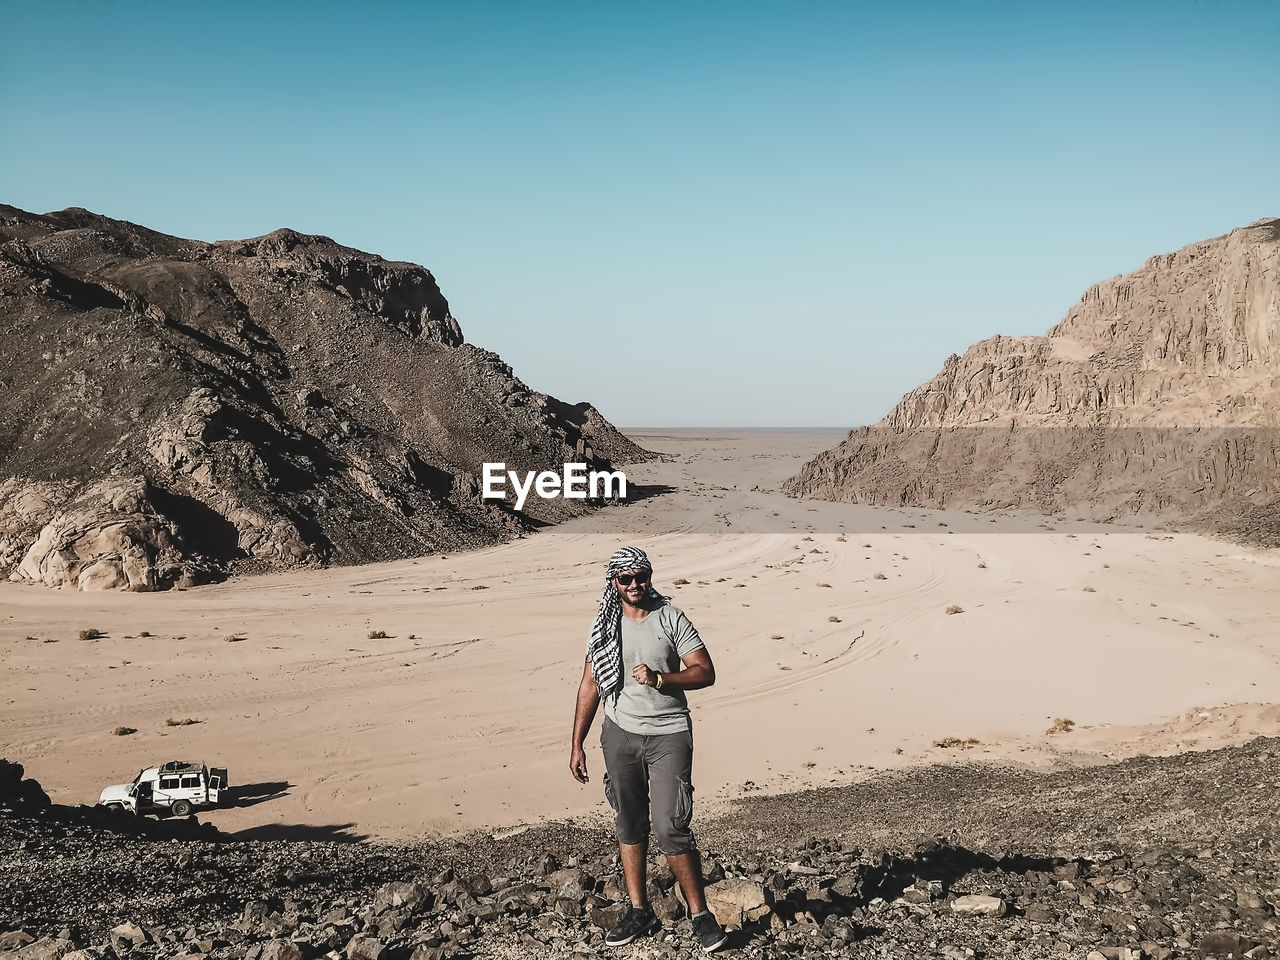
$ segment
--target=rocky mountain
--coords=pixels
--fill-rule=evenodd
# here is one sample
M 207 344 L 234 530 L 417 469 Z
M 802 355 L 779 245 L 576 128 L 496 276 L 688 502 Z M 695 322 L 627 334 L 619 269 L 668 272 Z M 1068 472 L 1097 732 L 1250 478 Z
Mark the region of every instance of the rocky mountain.
M 811 460 L 784 488 L 793 495 L 853 502 L 973 509 L 1023 507 L 1102 519 L 1148 514 L 1195 521 L 1229 533 L 1280 544 L 1280 317 L 1280 219 L 1268 219 L 1151 259 L 1137 271 L 1092 286 L 1059 324 L 1042 337 L 993 337 L 949 358 L 935 378 L 910 392 L 879 423 L 852 431 L 843 443 Z
M 523 514 L 478 494 L 483 461 L 505 461 L 510 469 L 560 469 L 565 461 L 584 461 L 597 469 L 644 455 L 587 403 L 571 405 L 532 390 L 495 354 L 467 343 L 431 273 L 417 265 L 396 262 L 287 229 L 250 240 L 209 243 L 180 239 L 76 208 L 39 216 L 0 205 L 0 575 L 80 589 L 159 589 L 217 579 L 232 569 L 375 561 L 494 542 L 573 511 L 565 502 L 530 498 Z

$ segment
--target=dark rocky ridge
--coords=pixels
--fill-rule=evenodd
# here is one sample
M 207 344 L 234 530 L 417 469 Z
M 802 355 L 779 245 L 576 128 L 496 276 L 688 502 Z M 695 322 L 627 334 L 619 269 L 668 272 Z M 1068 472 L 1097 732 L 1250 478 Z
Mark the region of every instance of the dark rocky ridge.
M 622 463 L 645 455 L 587 404 L 570 405 L 529 389 L 496 354 L 468 344 L 430 272 L 413 264 L 390 262 L 319 237 L 283 230 L 252 240 L 209 243 L 180 239 L 78 209 L 38 216 L 0 205 L 0 535 L 0 573 L 57 586 L 154 589 L 218 578 L 230 569 L 376 561 L 489 543 L 584 508 L 531 497 L 523 516 L 478 496 L 481 463 L 500 459 L 513 469 L 559 469 L 564 462 Z
M 1271 218 L 1148 260 L 1138 271 L 1097 284 L 1044 337 L 991 337 L 948 359 L 935 377 L 908 393 L 880 422 L 853 430 L 845 441 L 815 458 L 783 487 L 791 495 L 873 504 L 958 509 L 1015 508 L 1109 520 L 1147 514 L 1273 546 L 1280 545 L 1280 256 L 1280 220 Z
M 1100 960 L 1274 956 L 1280 942 L 1275 911 L 1280 892 L 1280 741 L 1260 738 L 1242 747 L 1043 773 L 993 766 L 932 766 L 885 774 L 855 786 L 741 801 L 730 816 L 700 824 L 710 900 L 720 916 L 736 925 L 726 956 L 800 956 L 1073 958 Z M 500 840 L 483 834 L 412 845 L 196 837 L 202 828 L 171 822 L 147 823 L 84 808 L 47 807 L 0 769 L 0 957 L 56 960 L 74 948 L 88 948 L 71 960 L 188 956 L 238 960 L 304 960 L 328 955 L 354 960 L 607 955 L 602 932 L 620 914 L 619 872 L 607 833 L 554 822 Z M 618 955 L 670 958 L 696 956 L 669 873 L 656 866 L 649 893 L 665 923 L 663 933 Z M 308 828 L 279 826 L 276 835 L 308 836 Z

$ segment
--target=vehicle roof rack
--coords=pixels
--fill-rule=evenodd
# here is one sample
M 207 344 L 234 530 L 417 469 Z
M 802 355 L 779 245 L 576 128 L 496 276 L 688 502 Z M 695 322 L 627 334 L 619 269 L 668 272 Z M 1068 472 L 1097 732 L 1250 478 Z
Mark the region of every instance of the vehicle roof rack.
M 172 773 L 199 772 L 202 768 L 203 764 L 181 761 L 171 761 L 163 764 L 160 768 L 160 773 Z

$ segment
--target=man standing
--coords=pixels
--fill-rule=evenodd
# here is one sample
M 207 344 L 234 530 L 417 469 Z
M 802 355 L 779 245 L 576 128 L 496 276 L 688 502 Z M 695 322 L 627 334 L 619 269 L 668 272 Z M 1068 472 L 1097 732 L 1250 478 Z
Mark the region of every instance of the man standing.
M 714 664 L 691 621 L 652 587 L 652 565 L 643 550 L 625 546 L 606 563 L 606 585 L 590 635 L 585 666 L 577 695 L 569 769 L 581 784 L 589 781 L 583 744 L 601 701 L 606 709 L 600 738 L 606 767 L 604 793 L 616 815 L 616 832 L 630 906 L 620 925 L 607 933 L 605 943 L 618 947 L 657 929 L 658 922 L 646 894 L 646 858 L 651 825 L 659 848 L 680 885 L 691 915 L 694 935 L 708 954 L 725 943 L 725 933 L 706 906 L 699 855 L 690 827 L 692 815 L 692 725 L 684 691 L 711 686 L 715 680 Z

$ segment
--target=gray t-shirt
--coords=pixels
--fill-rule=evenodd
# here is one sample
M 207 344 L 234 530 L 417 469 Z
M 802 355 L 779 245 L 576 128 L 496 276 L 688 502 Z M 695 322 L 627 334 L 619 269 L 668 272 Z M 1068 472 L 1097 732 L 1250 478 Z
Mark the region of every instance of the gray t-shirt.
M 691 731 L 691 722 L 684 690 L 666 688 L 658 690 L 651 686 L 638 684 L 631 676 L 633 668 L 642 663 L 659 673 L 673 673 L 683 669 L 682 657 L 705 646 L 696 629 L 682 610 L 665 602 L 639 623 L 622 616 L 622 689 L 616 698 L 608 697 L 604 705 L 606 716 L 624 731 L 639 735 L 654 735 Z

